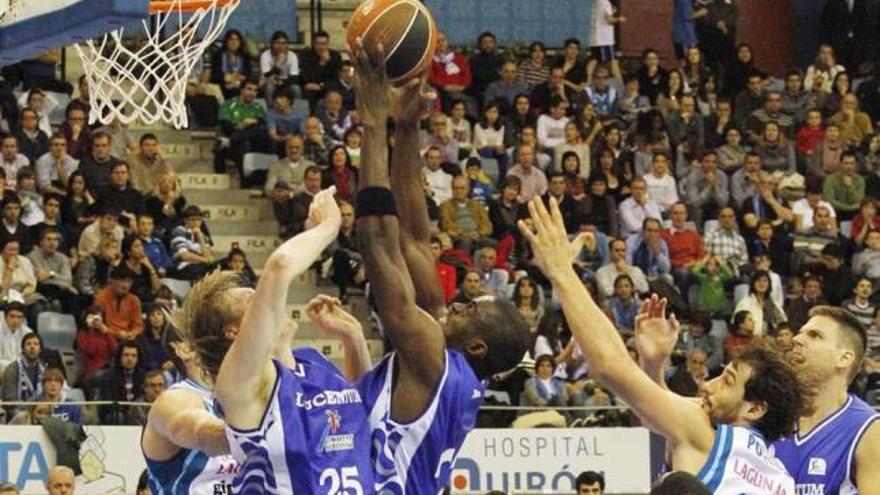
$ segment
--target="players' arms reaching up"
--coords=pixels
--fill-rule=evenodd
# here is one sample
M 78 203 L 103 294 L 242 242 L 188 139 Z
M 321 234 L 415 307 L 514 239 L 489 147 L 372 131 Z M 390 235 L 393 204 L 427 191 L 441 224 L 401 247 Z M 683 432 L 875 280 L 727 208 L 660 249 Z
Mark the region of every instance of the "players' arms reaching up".
M 310 211 L 310 221 L 313 227 L 285 242 L 275 250 L 266 262 L 264 271 L 242 319 L 238 335 L 224 359 L 215 384 L 215 393 L 226 414 L 226 421 L 236 429 L 248 429 L 257 427 L 267 404 L 277 374 L 270 358 L 283 327 L 287 324 L 286 305 L 288 291 L 291 281 L 306 270 L 337 236 L 341 223 L 341 214 L 334 198 L 335 188 L 331 187 L 318 193 L 313 200 Z
M 360 46 L 352 56 L 355 67 L 354 87 L 359 114 L 364 122 L 364 140 L 362 149 L 356 223 L 358 243 L 377 303 L 381 322 L 398 351 L 399 377 L 392 399 L 392 413 L 396 421 L 409 421 L 421 415 L 427 405 L 437 381 L 441 378 L 445 364 L 445 341 L 438 322 L 417 306 L 413 284 L 400 247 L 400 229 L 388 172 L 387 125 L 390 103 L 388 82 L 383 63 L 375 67 Z
M 391 115 L 394 122 L 394 146 L 391 159 L 390 174 L 391 185 L 397 202 L 400 226 L 400 239 L 401 249 L 414 286 L 418 305 L 437 319 L 444 315 L 446 308 L 442 288 L 430 246 L 430 227 L 426 200 L 422 183 L 419 134 L 419 124 L 432 97 L 422 92 L 425 82 L 422 78 L 413 80 L 400 88 L 389 87 Z
M 165 391 L 157 397 L 150 410 L 148 420 L 149 429 L 145 429 L 144 436 L 157 436 L 165 441 L 161 443 L 158 439 L 149 442 L 152 448 L 147 453 L 152 459 L 163 460 L 169 458 L 182 449 L 190 449 L 200 451 L 210 456 L 224 455 L 230 452 L 223 422 L 208 411 L 199 397 L 186 390 L 177 389 Z
M 360 322 L 350 314 L 343 310 L 341 303 L 337 298 L 325 295 L 318 295 L 307 304 L 305 311 L 310 320 L 320 328 L 324 333 L 341 341 L 344 348 L 343 373 L 347 379 L 354 382 L 359 379 L 372 368 L 371 358 Z
M 540 200 L 536 198 L 528 204 L 534 227 L 534 231 L 521 221 L 519 227 L 532 246 L 536 263 L 553 284 L 574 337 L 597 379 L 630 405 L 650 428 L 662 434 L 679 448 L 693 447 L 699 452 L 707 453 L 711 450 L 714 434 L 708 415 L 695 404 L 662 389 L 643 372 L 629 356 L 624 343 L 618 333 L 601 308 L 592 299 L 573 269 L 571 263 L 573 249 L 569 244 L 563 220 L 557 202 L 551 198 L 549 212 Z
M 680 327 L 674 314 L 667 319 L 665 315 L 668 300 L 660 298 L 655 294 L 643 301 L 635 321 L 635 342 L 641 368 L 649 377 L 663 389 L 667 389 L 665 378 L 665 374 L 669 359 L 678 340 Z

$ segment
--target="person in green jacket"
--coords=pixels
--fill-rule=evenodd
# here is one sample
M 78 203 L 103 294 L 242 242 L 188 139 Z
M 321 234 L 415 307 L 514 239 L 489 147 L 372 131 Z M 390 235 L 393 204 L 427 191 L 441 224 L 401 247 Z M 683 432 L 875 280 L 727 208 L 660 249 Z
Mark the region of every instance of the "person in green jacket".
M 695 264 L 690 270 L 698 285 L 697 309 L 708 312 L 714 317 L 725 314 L 730 310 L 725 289 L 725 283 L 734 276 L 734 269 L 727 263 L 722 263 L 716 256 L 707 255 L 704 259 Z
M 856 214 L 865 195 L 865 179 L 856 172 L 857 160 L 856 155 L 849 150 L 841 154 L 839 170 L 825 178 L 823 184 L 823 196 L 834 208 L 840 220 L 849 220 Z

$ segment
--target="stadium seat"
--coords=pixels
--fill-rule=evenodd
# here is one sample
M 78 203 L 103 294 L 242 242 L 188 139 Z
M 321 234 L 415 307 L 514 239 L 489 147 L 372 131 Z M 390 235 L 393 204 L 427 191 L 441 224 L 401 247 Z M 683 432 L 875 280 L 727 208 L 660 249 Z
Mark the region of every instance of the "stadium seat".
M 302 99 L 297 99 L 292 106 L 292 110 L 293 116 L 302 119 L 303 121 L 309 116 L 310 112 L 308 100 Z
M 710 334 L 719 340 L 724 338 L 727 333 L 728 327 L 727 321 L 720 319 L 712 319 L 712 327 L 710 331 Z
M 703 234 L 704 236 L 718 229 L 719 228 L 719 224 L 718 220 L 708 220 L 704 222 L 703 229 Z
M 63 352 L 73 352 L 73 345 L 76 338 L 77 328 L 77 323 L 73 315 L 50 312 L 43 312 L 38 315 L 37 322 L 37 331 L 43 339 L 44 345 L 48 348 Z
M 852 221 L 842 221 L 839 226 L 840 234 L 846 238 L 850 238 L 852 231 L 852 225 L 853 225 Z
M 495 158 L 480 157 L 482 171 L 492 180 L 492 184 L 496 184 L 499 179 L 499 167 L 498 162 Z
M 262 170 L 266 171 L 272 163 L 276 162 L 279 160 L 277 156 L 273 154 L 259 153 L 248 153 L 244 155 L 242 165 L 244 178 L 249 178 L 257 171 Z
M 741 300 L 748 296 L 750 287 L 748 284 L 739 284 L 735 286 L 733 294 L 733 306 L 735 307 L 739 302 Z
M 191 284 L 189 281 L 171 278 L 163 278 L 161 281 L 163 285 L 167 286 L 175 295 L 181 299 L 185 299 L 191 288 Z

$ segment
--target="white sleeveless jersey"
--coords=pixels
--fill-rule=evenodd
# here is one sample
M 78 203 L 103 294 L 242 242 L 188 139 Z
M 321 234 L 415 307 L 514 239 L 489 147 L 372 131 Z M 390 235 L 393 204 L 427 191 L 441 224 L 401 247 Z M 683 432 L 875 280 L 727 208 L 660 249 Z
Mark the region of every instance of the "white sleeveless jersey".
M 210 457 L 199 451 L 186 449 L 182 449 L 173 457 L 165 461 L 155 461 L 145 457 L 149 475 L 148 482 L 153 495 L 233 495 L 232 482 L 239 465 L 231 455 Z M 182 389 L 195 393 L 200 397 L 206 410 L 220 419 L 215 408 L 213 393 L 193 381 L 188 379 L 170 386 L 169 390 Z
M 793 478 L 789 475 L 781 461 L 775 457 L 773 448 L 769 447 L 761 435 L 750 428 L 727 425 L 721 425 L 716 429 L 715 440 L 709 458 L 697 476 L 715 495 L 795 495 L 795 486 Z

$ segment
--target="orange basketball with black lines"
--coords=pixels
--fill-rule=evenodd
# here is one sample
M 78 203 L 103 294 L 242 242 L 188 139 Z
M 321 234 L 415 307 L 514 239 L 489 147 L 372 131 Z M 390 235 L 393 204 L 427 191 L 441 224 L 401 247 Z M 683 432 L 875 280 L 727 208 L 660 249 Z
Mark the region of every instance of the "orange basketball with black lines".
M 377 60 L 376 47 L 381 43 L 385 52 L 386 71 L 391 82 L 399 84 L 419 75 L 427 69 L 433 57 L 437 38 L 437 29 L 432 16 L 427 8 L 418 0 L 367 0 L 359 5 L 352 15 L 347 28 L 347 41 L 349 48 L 353 50 L 357 43 L 357 39 L 361 38 L 366 53 L 373 60 Z

